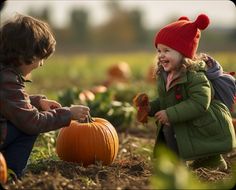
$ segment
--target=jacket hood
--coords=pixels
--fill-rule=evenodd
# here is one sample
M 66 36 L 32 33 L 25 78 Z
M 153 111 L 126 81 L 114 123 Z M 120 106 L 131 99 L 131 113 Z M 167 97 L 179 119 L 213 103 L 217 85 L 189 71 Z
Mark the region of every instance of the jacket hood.
M 193 70 L 196 71 L 204 71 L 204 73 L 207 69 L 206 68 L 206 63 L 203 61 L 197 61 L 199 62 L 194 62 L 192 65 Z

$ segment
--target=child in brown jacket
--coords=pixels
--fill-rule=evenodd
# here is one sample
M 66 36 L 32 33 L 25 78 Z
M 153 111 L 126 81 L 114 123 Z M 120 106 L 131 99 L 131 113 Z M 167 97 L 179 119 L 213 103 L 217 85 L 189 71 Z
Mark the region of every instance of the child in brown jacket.
M 1 130 L 6 127 L 7 131 L 6 136 L 2 145 L 0 145 L 0 150 L 3 154 L 6 160 L 8 168 L 14 171 L 18 178 L 21 176 L 22 172 L 26 165 L 36 139 L 39 134 L 58 129 L 69 125 L 72 119 L 80 120 L 81 121 L 85 120 L 89 113 L 89 108 L 85 106 L 79 105 L 68 107 L 63 107 L 56 101 L 47 99 L 44 95 L 28 95 L 25 90 L 26 76 L 31 73 L 31 71 L 43 65 L 44 62 L 55 50 L 56 41 L 50 28 L 47 23 L 41 21 L 29 16 L 17 15 L 13 20 L 7 21 L 0 29 L 0 100 L 0 112 Z

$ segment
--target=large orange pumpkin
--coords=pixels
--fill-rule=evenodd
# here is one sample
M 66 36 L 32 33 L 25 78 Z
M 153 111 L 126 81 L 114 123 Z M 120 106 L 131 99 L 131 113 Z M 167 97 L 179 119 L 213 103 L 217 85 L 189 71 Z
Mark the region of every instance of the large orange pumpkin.
M 116 131 L 112 124 L 106 120 L 101 118 L 93 118 L 90 122 L 86 123 L 80 123 L 74 120 L 71 122 L 69 127 L 62 128 L 59 132 L 56 143 L 56 151 L 59 157 L 60 158 L 65 161 L 81 163 L 85 166 L 90 165 L 88 164 L 93 164 L 97 161 L 102 161 L 102 164 L 107 165 L 111 164 L 117 156 L 119 143 L 118 136 Z
M 2 154 L 0 152 L 0 182 L 1 184 L 5 184 L 7 181 L 7 167 L 6 162 Z

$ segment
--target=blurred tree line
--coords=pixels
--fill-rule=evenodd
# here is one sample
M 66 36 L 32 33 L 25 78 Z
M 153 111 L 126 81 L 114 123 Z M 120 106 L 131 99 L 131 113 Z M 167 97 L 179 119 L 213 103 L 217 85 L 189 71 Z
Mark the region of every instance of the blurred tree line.
M 130 10 L 130 11 L 121 8 L 118 1 L 109 1 L 106 5 L 110 15 L 109 19 L 104 23 L 102 25 L 96 26 L 91 25 L 88 11 L 84 9 L 74 7 L 70 12 L 70 25 L 64 28 L 56 28 L 51 18 L 50 7 L 46 7 L 39 13 L 34 12 L 33 10 L 29 10 L 28 14 L 47 21 L 52 27 L 57 39 L 57 51 L 64 53 L 92 52 L 109 52 L 119 51 L 123 52 L 130 51 L 142 50 L 146 51 L 150 50 L 154 50 L 154 38 L 156 33 L 159 29 L 151 30 L 144 27 L 142 17 L 143 16 L 141 11 L 137 9 Z M 236 47 L 235 45 L 236 39 L 236 26 L 234 26 L 230 29 L 220 28 L 212 28 L 202 32 L 203 33 L 200 44 L 199 51 L 235 51 Z M 169 19 L 169 22 L 175 21 L 175 17 Z

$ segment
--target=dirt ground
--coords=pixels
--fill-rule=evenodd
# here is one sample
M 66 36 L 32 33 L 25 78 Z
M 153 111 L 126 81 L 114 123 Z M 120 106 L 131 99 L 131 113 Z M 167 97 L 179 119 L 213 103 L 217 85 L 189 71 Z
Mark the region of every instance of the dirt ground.
M 119 134 L 120 145 L 118 155 L 114 163 L 109 166 L 102 166 L 101 163 L 97 163 L 86 168 L 78 164 L 66 162 L 58 160 L 40 160 L 37 168 L 33 168 L 29 167 L 24 177 L 19 181 L 6 184 L 4 188 L 9 190 L 20 189 L 34 189 L 57 190 L 91 189 L 114 189 L 118 190 L 139 189 L 150 189 L 150 179 L 153 170 L 151 162 L 151 154 L 150 149 L 143 147 L 144 144 L 147 147 L 152 147 L 154 143 L 154 137 L 148 137 L 143 134 L 138 136 L 134 133 L 125 133 Z M 208 170 L 205 168 L 200 168 L 194 171 L 193 172 L 198 176 L 200 180 L 207 181 L 218 181 L 231 176 L 232 167 L 229 167 L 229 170 L 225 172 L 213 171 Z M 231 165 L 232 161 L 236 162 L 236 152 L 232 152 L 231 154 L 225 155 L 226 160 L 229 166 L 231 166 Z

